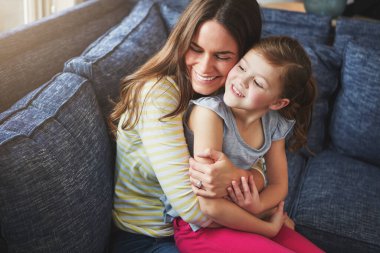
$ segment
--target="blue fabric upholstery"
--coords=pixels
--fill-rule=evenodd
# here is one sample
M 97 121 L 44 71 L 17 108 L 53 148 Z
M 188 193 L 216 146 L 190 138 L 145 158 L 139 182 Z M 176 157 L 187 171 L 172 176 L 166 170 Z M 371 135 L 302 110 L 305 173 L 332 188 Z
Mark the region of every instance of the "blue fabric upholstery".
M 331 18 L 327 16 L 320 16 L 312 14 L 307 14 L 299 12 L 288 11 L 266 8 L 262 8 L 263 28 L 262 33 L 263 37 L 271 35 L 286 35 L 297 39 L 304 44 L 314 43 L 325 44 L 329 42 L 331 33 Z
M 69 73 L 62 73 L 43 86 L 32 96 L 28 96 L 11 113 L 2 114 L 0 118 L 0 207 L 1 235 L 7 242 L 9 252 L 103 252 L 107 245 L 111 221 L 112 195 L 112 177 L 113 159 L 106 127 L 91 84 L 85 78 Z
M 296 196 L 299 189 L 298 188 L 299 182 L 304 172 L 304 168 L 306 164 L 306 158 L 302 155 L 299 153 L 293 153 L 287 152 L 288 170 L 288 181 L 289 179 L 288 188 L 288 193 L 287 197 L 285 201 L 285 209 L 288 213 L 290 216 L 292 212 L 291 208 L 296 197 Z
M 303 178 L 300 186 L 301 190 L 295 203 L 293 217 L 298 225 L 296 229 L 308 237 L 313 238 L 313 241 L 325 249 L 334 249 L 334 252 L 380 252 L 379 230 L 380 224 L 380 203 L 378 195 L 380 191 L 380 177 L 379 168 L 351 158 L 330 150 L 325 150 L 310 160 L 306 168 L 306 172 Z
M 133 72 L 138 67 L 142 64 L 163 46 L 167 38 L 167 29 L 162 19 L 158 8 L 154 2 L 145 0 L 139 2 L 127 17 L 118 25 L 91 44 L 81 55 L 65 63 L 64 71 L 76 73 L 89 79 L 92 83 L 100 105 L 105 116 L 107 117 L 113 105 L 110 101 L 118 98 L 120 87 L 120 81 L 122 77 Z
M 355 43 L 363 46 L 367 48 L 373 48 L 380 49 L 380 21 L 371 20 L 355 19 L 343 18 L 339 18 L 336 23 L 336 31 L 334 43 L 334 47 L 341 53 L 343 53 L 349 41 L 355 41 Z
M 380 102 L 380 51 L 369 48 L 359 46 L 353 43 L 349 43 L 345 52 L 342 68 L 342 87 L 339 92 L 335 102 L 330 131 L 333 147 L 342 153 L 380 166 L 379 146 L 380 142 L 380 131 L 378 131 L 380 124 L 380 112 L 379 108 Z
M 329 101 L 336 90 L 338 86 L 340 71 L 340 65 L 341 59 L 340 55 L 336 53 L 335 49 L 330 47 L 330 46 L 318 44 L 312 44 L 310 45 L 304 46 L 306 52 L 307 52 L 312 63 L 313 74 L 317 83 L 318 95 L 317 100 L 314 107 L 312 121 L 308 135 L 308 148 L 314 153 L 318 153 L 325 147 L 326 143 L 329 111 L 330 110 Z M 304 149 L 304 153 L 309 155 L 311 154 Z
M 177 23 L 178 19 L 181 14 L 183 9 L 188 5 L 189 0 L 158 0 L 161 14 L 167 28 L 167 31 L 170 32 L 173 28 L 176 23 Z

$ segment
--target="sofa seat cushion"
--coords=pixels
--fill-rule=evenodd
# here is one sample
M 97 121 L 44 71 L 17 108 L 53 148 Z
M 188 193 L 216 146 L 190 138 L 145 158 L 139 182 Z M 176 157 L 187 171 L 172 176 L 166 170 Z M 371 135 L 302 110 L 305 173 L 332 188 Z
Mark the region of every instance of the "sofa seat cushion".
M 72 59 L 65 63 L 64 71 L 76 73 L 90 80 L 94 87 L 101 108 L 107 117 L 114 104 L 109 100 L 117 101 L 120 89 L 120 81 L 122 77 L 133 72 L 149 58 L 155 54 L 164 44 L 168 36 L 166 27 L 161 17 L 159 9 L 153 1 L 145 0 L 138 2 L 129 15 L 123 19 L 121 23 L 100 37 L 94 42 L 78 57 Z
M 332 252 L 380 252 L 379 230 L 380 224 L 380 183 L 380 171 L 378 167 L 348 157 L 331 150 L 326 150 L 309 160 L 298 197 L 294 209 L 294 217 L 298 226 L 297 229 L 315 242 L 323 248 L 334 249 Z
M 110 143 L 106 127 L 90 82 L 82 77 L 69 73 L 63 73 L 58 75 L 31 96 L 28 96 L 14 108 L 11 113 L 4 112 L 0 117 L 0 211 L 1 233 L 8 246 L 9 252 L 104 252 L 107 245 L 110 231 L 112 203 L 112 179 L 113 158 L 110 152 Z
M 264 37 L 272 35 L 287 35 L 299 40 L 303 44 L 315 43 L 320 44 L 325 44 L 329 43 L 331 35 L 331 17 L 290 11 L 276 9 L 262 8 L 262 15 L 263 23 L 262 36 Z
M 330 128 L 332 146 L 338 151 L 342 153 L 374 164 L 380 166 L 379 146 L 380 142 L 380 131 L 376 130 L 380 127 L 380 112 L 379 108 L 380 102 L 380 51 L 360 46 L 353 43 L 349 43 L 344 55 L 342 67 L 342 86 L 336 98 Z

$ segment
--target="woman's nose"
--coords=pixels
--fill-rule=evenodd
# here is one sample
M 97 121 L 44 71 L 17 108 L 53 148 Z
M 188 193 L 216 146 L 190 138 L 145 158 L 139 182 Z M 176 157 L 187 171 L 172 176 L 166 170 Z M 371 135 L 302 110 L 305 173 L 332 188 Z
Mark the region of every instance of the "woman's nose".
M 200 71 L 202 71 L 202 74 L 207 74 L 212 68 L 213 64 L 212 57 L 206 54 L 204 54 L 201 58 L 199 62 L 200 67 Z

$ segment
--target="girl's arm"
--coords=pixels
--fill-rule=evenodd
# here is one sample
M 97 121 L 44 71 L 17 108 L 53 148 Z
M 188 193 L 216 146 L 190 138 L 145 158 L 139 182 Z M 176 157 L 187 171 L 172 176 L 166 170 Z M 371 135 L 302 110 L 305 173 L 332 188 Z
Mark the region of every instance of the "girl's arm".
M 238 205 L 251 213 L 261 217 L 270 211 L 286 198 L 288 187 L 287 162 L 285 152 L 285 144 L 284 140 L 273 141 L 271 148 L 265 156 L 267 167 L 267 176 L 269 180 L 268 186 L 259 194 L 255 186 L 255 182 L 250 178 L 249 179 L 243 178 L 241 180 L 242 187 L 239 186 L 236 181 L 232 181 L 232 187 L 228 187 L 229 195 L 233 201 Z
M 278 232 L 284 221 L 283 204 L 280 206 L 279 211 L 272 216 L 272 220 L 269 222 L 261 220 L 228 200 L 221 198 L 207 198 L 199 196 L 199 201 L 201 208 L 201 210 L 215 222 L 224 226 L 242 231 L 258 233 L 269 237 L 274 236 Z M 213 163 L 214 161 L 207 158 L 197 156 L 196 154 L 201 150 L 208 148 L 218 150 L 222 150 L 223 134 L 223 120 L 214 112 L 208 109 L 195 105 L 190 115 L 188 124 L 193 132 L 194 138 L 194 159 L 203 163 Z
M 267 169 L 266 173 L 268 178 L 268 185 L 260 194 L 261 208 L 260 213 L 276 206 L 283 200 L 286 198 L 288 191 L 288 175 L 287 160 L 285 150 L 285 139 L 280 139 L 282 140 L 273 141 L 271 146 L 269 150 L 265 156 L 265 160 Z

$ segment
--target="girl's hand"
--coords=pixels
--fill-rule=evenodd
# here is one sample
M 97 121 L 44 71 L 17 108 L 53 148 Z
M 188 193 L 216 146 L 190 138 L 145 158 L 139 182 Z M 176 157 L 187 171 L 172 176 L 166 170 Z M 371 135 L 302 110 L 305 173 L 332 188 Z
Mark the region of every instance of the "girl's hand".
M 243 192 L 237 182 L 233 181 L 232 186 L 228 188 L 228 193 L 233 202 L 244 209 L 253 214 L 256 215 L 260 214 L 263 210 L 263 207 L 260 198 L 259 194 L 252 176 L 249 176 L 249 184 L 244 176 L 241 179 L 241 185 Z
M 211 164 L 206 164 L 198 162 L 191 157 L 189 161 L 190 165 L 190 180 L 193 186 L 197 186 L 200 180 L 202 183 L 202 188 L 193 187 L 193 190 L 196 195 L 204 197 L 220 198 L 228 195 L 227 189 L 231 184 L 232 179 L 239 178 L 237 171 L 238 170 L 226 156 L 221 152 L 210 149 L 208 149 L 204 152 L 199 154 L 195 154 L 199 157 L 211 159 Z
M 284 224 L 285 220 L 286 220 L 287 216 L 284 212 L 283 207 L 284 209 L 284 201 L 281 201 L 278 206 L 277 209 L 272 215 L 269 219 L 269 222 L 271 226 L 271 233 L 272 237 L 276 236 Z
M 295 222 L 287 215 L 286 214 L 286 218 L 284 224 L 284 225 L 293 230 L 295 230 Z

